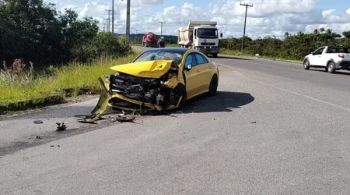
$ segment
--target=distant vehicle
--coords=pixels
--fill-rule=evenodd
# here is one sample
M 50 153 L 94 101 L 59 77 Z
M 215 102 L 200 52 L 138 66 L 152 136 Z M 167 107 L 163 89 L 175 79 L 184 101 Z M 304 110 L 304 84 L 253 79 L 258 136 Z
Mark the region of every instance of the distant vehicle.
M 142 46 L 145 47 L 158 47 L 157 36 L 157 35 L 151 32 L 150 32 L 146 34 L 145 34 L 142 39 Z
M 342 47 L 337 47 L 325 46 L 320 48 L 308 55 L 304 58 L 303 67 L 307 70 L 311 67 L 315 67 L 324 68 L 326 72 L 334 73 L 337 70 L 350 70 L 350 56 L 349 49 Z
M 219 36 L 217 27 L 217 22 L 207 21 L 190 21 L 189 25 L 185 27 L 183 27 L 178 30 L 178 43 L 180 47 L 187 48 L 191 48 L 199 51 L 207 55 L 210 54 L 214 57 L 218 57 L 217 56 L 219 52 Z

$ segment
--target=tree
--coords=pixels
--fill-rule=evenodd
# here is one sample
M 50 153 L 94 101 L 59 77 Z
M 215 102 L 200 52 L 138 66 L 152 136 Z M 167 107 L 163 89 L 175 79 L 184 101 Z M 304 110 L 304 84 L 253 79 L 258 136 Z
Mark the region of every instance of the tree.
M 342 33 L 345 38 L 350 39 L 350 31 L 347 31 Z
M 0 60 L 5 60 L 10 61 L 16 58 L 21 58 L 27 61 L 32 61 L 37 64 L 55 64 L 65 62 L 72 60 L 81 59 L 87 60 L 83 51 L 87 48 L 96 43 L 98 32 L 97 22 L 90 18 L 78 19 L 78 14 L 71 10 L 67 10 L 62 14 L 56 11 L 53 4 L 44 4 L 42 0 L 5 0 L 3 5 L 0 6 Z M 88 56 L 94 58 L 101 54 L 96 52 L 93 56 Z M 116 51 L 114 48 L 112 51 Z M 77 56 L 78 54 L 83 56 Z

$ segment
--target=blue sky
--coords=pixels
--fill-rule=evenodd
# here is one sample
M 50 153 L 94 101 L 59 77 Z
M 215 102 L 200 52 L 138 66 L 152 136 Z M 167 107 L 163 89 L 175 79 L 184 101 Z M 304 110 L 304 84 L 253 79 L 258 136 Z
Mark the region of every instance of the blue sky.
M 249 9 L 249 14 L 247 26 L 247 35 L 254 38 L 260 37 L 271 36 L 282 37 L 286 31 L 292 33 L 313 31 L 316 28 L 330 28 L 339 33 L 346 31 L 350 31 L 350 0 L 250 0 L 248 1 L 254 3 L 254 7 Z M 220 29 L 226 37 L 237 37 L 242 36 L 242 31 L 244 12 L 244 8 L 239 6 L 240 0 L 137 0 L 132 0 L 132 32 L 144 33 L 150 31 L 160 33 L 160 21 L 165 21 L 163 33 L 175 35 L 178 28 L 186 24 L 191 20 L 207 20 L 218 21 Z M 66 8 L 70 8 L 77 11 L 81 17 L 92 17 L 99 21 L 100 30 L 104 30 L 106 19 L 105 9 L 110 9 L 111 0 L 44 0 L 48 2 L 56 3 L 59 10 Z M 125 1 L 116 0 L 116 19 L 115 24 L 117 32 L 123 33 L 125 28 Z

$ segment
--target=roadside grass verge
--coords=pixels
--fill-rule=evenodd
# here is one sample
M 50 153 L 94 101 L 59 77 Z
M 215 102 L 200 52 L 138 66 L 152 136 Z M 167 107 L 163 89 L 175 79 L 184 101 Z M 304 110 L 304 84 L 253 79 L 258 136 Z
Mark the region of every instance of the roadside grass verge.
M 259 58 L 272 60 L 277 61 L 293 63 L 297 64 L 301 64 L 302 62 L 302 60 L 288 59 L 279 57 L 261 56 L 256 56 L 252 54 L 239 51 L 240 50 L 231 50 L 227 49 L 223 48 L 225 49 L 220 49 L 220 54 L 227 55 L 243 57 L 254 57 Z
M 77 63 L 73 63 L 57 68 L 50 67 L 45 73 L 24 72 L 20 75 L 16 76 L 6 75 L 4 72 L 0 73 L 0 114 L 3 114 L 8 111 L 15 111 L 41 107 L 54 104 L 64 103 L 67 97 L 73 97 L 85 94 L 94 94 L 99 93 L 100 89 L 99 83 L 97 79 L 100 77 L 104 77 L 114 72 L 108 68 L 115 65 L 127 63 L 136 57 L 136 53 L 125 57 L 116 59 L 108 58 L 101 58 L 89 64 Z

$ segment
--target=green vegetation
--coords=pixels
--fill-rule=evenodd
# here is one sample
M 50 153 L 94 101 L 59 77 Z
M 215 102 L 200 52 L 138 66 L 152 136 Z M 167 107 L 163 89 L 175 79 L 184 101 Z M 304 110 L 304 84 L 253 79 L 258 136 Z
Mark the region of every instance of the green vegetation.
M 6 111 L 15 110 L 21 110 L 48 105 L 49 104 L 55 104 L 64 102 L 66 97 L 70 97 L 85 94 L 98 93 L 100 89 L 97 79 L 100 77 L 104 77 L 113 72 L 108 68 L 114 65 L 126 63 L 136 57 L 136 55 L 129 55 L 131 56 L 116 59 L 108 58 L 102 58 L 90 64 L 76 63 L 71 63 L 65 66 L 59 67 L 50 67 L 45 73 L 37 74 L 32 71 L 32 69 L 18 73 L 13 69 L 8 69 L 0 72 L 0 114 Z
M 312 33 L 300 33 L 293 35 L 286 33 L 284 39 L 281 39 L 274 37 L 259 38 L 254 40 L 248 37 L 245 38 L 245 48 L 244 53 L 240 52 L 241 48 L 242 39 L 234 38 L 220 40 L 220 44 L 221 48 L 223 48 L 223 53 L 237 55 L 247 55 L 251 56 L 257 54 L 264 56 L 278 59 L 297 60 L 302 60 L 303 57 L 320 47 L 326 45 L 350 47 L 350 32 L 343 32 L 343 37 L 329 29 L 328 30 L 322 29 L 317 29 Z
M 78 19 L 78 14 L 71 10 L 67 10 L 63 13 L 59 12 L 55 9 L 54 4 L 46 4 L 41 0 L 4 0 L 0 7 L 0 60 L 11 64 L 14 59 L 21 59 L 26 62 L 34 62 L 36 68 L 44 68 L 49 64 L 64 64 L 72 61 L 79 62 L 89 62 L 104 55 L 116 57 L 125 55 L 130 51 L 130 47 L 125 45 L 125 41 L 117 38 L 109 33 L 99 33 L 98 30 L 97 22 L 91 18 Z
M 131 50 L 130 46 L 125 44 L 125 39 L 108 33 L 98 32 L 97 22 L 91 18 L 78 19 L 78 14 L 71 10 L 66 10 L 62 13 L 57 11 L 54 4 L 47 4 L 40 0 L 3 0 L 0 4 L 0 61 L 2 65 L 0 69 L 0 113 L 11 110 L 21 110 L 64 102 L 66 98 L 82 94 L 98 93 L 100 87 L 97 79 L 110 73 L 109 66 L 128 62 L 133 56 L 129 56 Z

